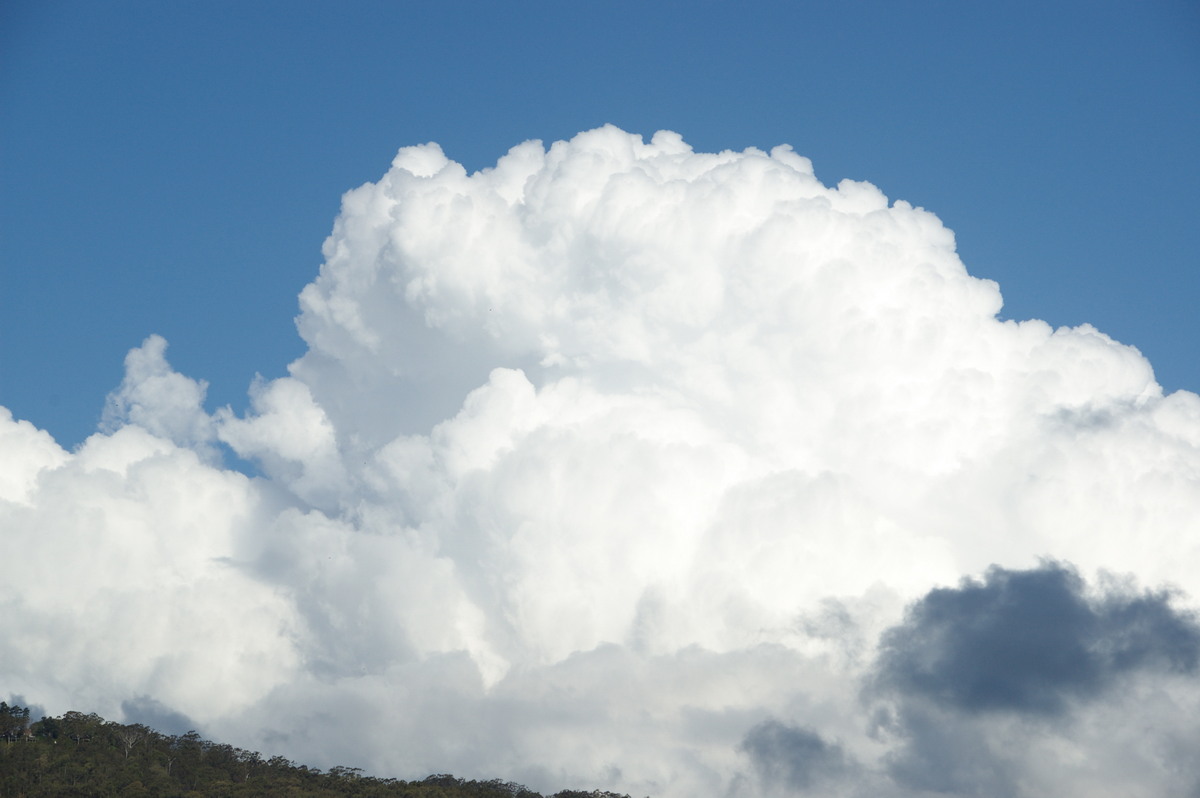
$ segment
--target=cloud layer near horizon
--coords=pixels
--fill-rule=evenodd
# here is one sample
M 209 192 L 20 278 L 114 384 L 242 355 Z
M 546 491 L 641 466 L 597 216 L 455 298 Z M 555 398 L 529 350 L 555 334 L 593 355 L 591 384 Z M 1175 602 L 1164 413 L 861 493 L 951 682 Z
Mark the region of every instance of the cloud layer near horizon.
M 25 422 L 0 417 L 0 547 L 10 578 L 0 617 L 0 678 L 5 689 L 48 706 L 189 720 L 210 734 L 324 765 L 343 763 L 410 778 L 436 771 L 514 779 L 545 790 L 584 785 L 657 796 L 740 795 L 1101 794 L 1134 784 L 1156 795 L 1196 790 L 1200 777 L 1179 753 L 1197 742 L 1196 624 L 1185 608 L 1200 591 L 1200 397 L 1181 391 L 1164 397 L 1142 355 L 1087 326 L 1054 330 L 1040 321 L 1001 321 L 998 286 L 970 276 L 956 255 L 953 236 L 934 215 L 851 180 L 827 188 L 791 149 L 696 154 L 673 132 L 643 139 L 608 126 L 559 143 L 518 145 L 492 168 L 470 175 L 433 144 L 402 149 L 385 177 L 346 194 L 318 278 L 301 292 L 298 328 L 310 348 L 283 379 L 254 384 L 249 415 L 204 411 L 204 383 L 172 371 L 157 335 L 129 354 L 124 382 L 109 398 L 103 429 L 71 453 Z M 1035 660 L 997 683 L 969 653 L 982 646 Z M 1120 716 L 1145 718 L 1154 732 L 1138 740 L 1103 725 Z M 261 469 L 254 479 L 221 465 L 225 447 Z M 1031 645 L 1021 622 L 1058 607 Z M 1103 755 L 1111 777 L 1077 765 Z M 1173 585 L 1188 598 L 1138 590 Z M 985 699 L 1008 684 L 1016 700 Z

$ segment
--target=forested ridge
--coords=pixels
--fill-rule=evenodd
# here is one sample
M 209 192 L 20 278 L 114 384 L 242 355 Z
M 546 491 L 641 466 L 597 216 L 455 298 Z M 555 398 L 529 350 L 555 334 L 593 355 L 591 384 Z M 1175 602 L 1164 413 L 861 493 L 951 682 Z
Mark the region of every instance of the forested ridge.
M 547 798 L 518 784 L 501 780 L 473 781 L 442 774 L 411 782 L 363 776 L 357 768 L 336 766 L 324 772 L 275 756 L 268 759 L 256 752 L 202 739 L 194 730 L 181 735 L 166 735 L 143 725 L 112 723 L 95 714 L 72 712 L 31 722 L 29 708 L 0 702 L 0 798 L 37 798 L 47 796 L 203 798 L 209 796 L 287 796 L 297 798 L 322 798 L 326 796 L 351 796 L 401 798 Z M 556 793 L 549 798 L 630 798 L 610 792 L 569 790 Z

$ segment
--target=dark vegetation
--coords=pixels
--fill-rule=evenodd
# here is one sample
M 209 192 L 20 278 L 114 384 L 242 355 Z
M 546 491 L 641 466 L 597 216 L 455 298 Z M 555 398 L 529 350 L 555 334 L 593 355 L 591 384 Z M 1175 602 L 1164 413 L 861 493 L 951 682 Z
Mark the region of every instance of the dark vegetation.
M 140 724 L 125 725 L 107 721 L 95 714 L 71 712 L 30 723 L 30 709 L 0 702 L 0 798 L 37 798 L 47 796 L 203 798 L 207 796 L 287 796 L 291 798 L 323 798 L 327 796 L 349 796 L 401 798 L 546 798 L 518 784 L 501 780 L 475 781 L 437 774 L 412 782 L 363 776 L 357 768 L 334 767 L 326 772 L 296 764 L 278 755 L 266 760 L 258 753 L 201 739 L 194 730 L 178 736 L 163 734 Z M 558 792 L 550 798 L 630 798 L 606 791 L 568 791 Z

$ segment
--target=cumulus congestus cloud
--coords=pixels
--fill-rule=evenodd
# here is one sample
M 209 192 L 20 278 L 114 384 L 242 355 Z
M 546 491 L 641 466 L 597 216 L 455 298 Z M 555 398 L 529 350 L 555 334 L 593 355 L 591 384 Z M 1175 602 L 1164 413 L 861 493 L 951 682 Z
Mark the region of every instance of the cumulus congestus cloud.
M 64 710 L 69 703 L 116 716 L 129 707 L 195 720 L 207 733 L 327 765 L 371 751 L 368 769 L 411 777 L 437 771 L 514 779 L 544 789 L 587 785 L 656 796 L 814 794 L 1104 794 L 1106 782 L 1076 763 L 1098 756 L 1150 789 L 1175 789 L 1195 775 L 1169 753 L 1195 744 L 1195 625 L 1183 607 L 1200 593 L 1200 398 L 1186 391 L 1164 396 L 1141 354 L 1093 329 L 999 320 L 999 287 L 969 275 L 938 217 L 853 180 L 826 187 L 790 148 L 698 154 L 672 132 L 644 139 L 607 126 L 546 147 L 529 141 L 473 175 L 430 144 L 402 149 L 383 178 L 346 194 L 318 276 L 301 294 L 298 327 L 309 348 L 283 379 L 255 383 L 249 415 L 203 411 L 204 384 L 173 371 L 157 336 L 132 352 L 99 432 L 73 453 L 11 416 L 0 421 L 0 547 L 7 562 L 24 562 L 0 616 L 0 648 L 7 688 Z M 1103 724 L 1136 715 L 1156 730 L 1136 740 Z M 253 479 L 220 466 L 220 446 L 259 466 Z M 1132 575 L 1144 589 L 1102 580 L 1085 587 L 1097 571 Z

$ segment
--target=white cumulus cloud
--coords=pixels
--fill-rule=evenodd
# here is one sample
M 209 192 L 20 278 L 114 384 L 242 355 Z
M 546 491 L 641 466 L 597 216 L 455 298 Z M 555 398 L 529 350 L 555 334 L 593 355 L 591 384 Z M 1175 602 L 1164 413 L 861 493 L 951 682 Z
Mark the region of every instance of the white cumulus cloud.
M 999 287 L 969 275 L 938 217 L 854 180 L 826 187 L 791 148 L 699 154 L 670 131 L 645 139 L 608 126 L 548 146 L 528 141 L 473 175 L 432 144 L 402 149 L 382 179 L 346 193 L 317 277 L 300 295 L 299 330 L 309 348 L 282 379 L 254 384 L 249 414 L 203 411 L 205 384 L 172 371 L 156 335 L 131 352 L 100 431 L 72 454 L 26 423 L 0 418 L 0 552 L 25 566 L 0 615 L 1 674 L 11 689 L 56 709 L 158 706 L 194 719 L 209 734 L 325 765 L 343 763 L 410 778 L 432 772 L 517 779 L 541 790 L 593 786 L 641 795 L 911 795 L 944 787 L 967 794 L 1102 794 L 1085 768 L 1051 767 L 1031 744 L 997 755 L 1014 735 L 1087 759 L 1101 754 L 1160 791 L 1199 783 L 1182 765 L 1160 780 L 1153 755 L 1102 731 L 1113 715 L 1196 704 L 1195 663 L 1159 678 L 1132 667 L 1121 676 L 1148 698 L 1134 703 L 1108 689 L 1068 695 L 1053 720 L 1016 704 L 980 714 L 893 679 L 887 699 L 863 697 L 879 675 L 878 644 L 922 627 L 932 597 L 991 566 L 1034 575 L 1045 558 L 1075 566 L 1101 595 L 1120 573 L 1147 587 L 1176 586 L 1183 597 L 1144 599 L 1166 621 L 1152 628 L 1189 640 L 1200 577 L 1200 396 L 1162 393 L 1142 355 L 1089 326 L 1053 329 L 1041 321 L 1001 321 Z M 1161 746 L 1195 744 L 1200 731 L 1181 713 L 1161 725 Z M 260 467 L 253 479 L 218 465 L 220 444 Z M 924 759 L 940 740 L 955 740 L 958 760 L 939 770 Z

